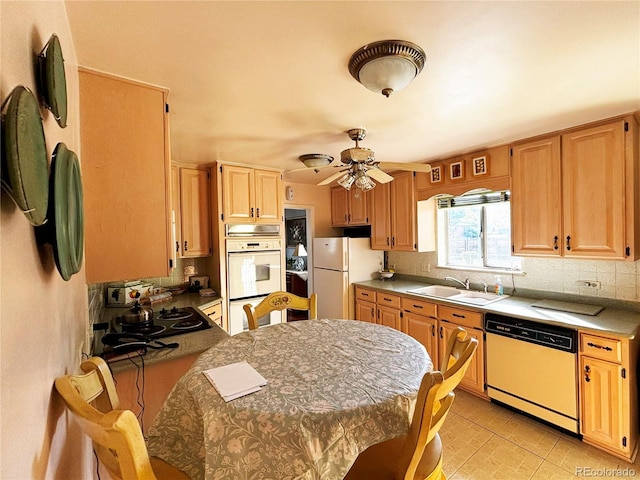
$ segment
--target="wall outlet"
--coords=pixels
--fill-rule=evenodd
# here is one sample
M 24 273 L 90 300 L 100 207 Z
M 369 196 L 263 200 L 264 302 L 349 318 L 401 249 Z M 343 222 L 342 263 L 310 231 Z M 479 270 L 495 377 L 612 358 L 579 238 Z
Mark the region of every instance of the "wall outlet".
M 420 268 L 421 272 L 430 272 L 431 268 L 430 267 L 430 263 L 421 263 Z
M 578 287 L 582 287 L 589 288 L 600 290 L 601 288 L 601 283 L 600 281 L 581 280 L 577 281 Z

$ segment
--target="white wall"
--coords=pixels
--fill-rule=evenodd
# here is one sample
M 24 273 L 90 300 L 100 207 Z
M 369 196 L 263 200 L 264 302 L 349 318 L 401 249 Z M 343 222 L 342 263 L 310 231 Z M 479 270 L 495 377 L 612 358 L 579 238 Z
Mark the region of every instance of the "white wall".
M 501 275 L 505 288 L 512 288 L 514 283 L 516 288 L 578 295 L 630 301 L 640 301 L 640 262 L 606 261 L 522 257 L 522 270 L 527 275 Z M 463 280 L 467 276 L 472 283 L 486 282 L 490 285 L 495 284 L 495 275 L 490 273 L 436 268 L 438 255 L 434 252 L 424 253 L 390 252 L 388 256 L 390 265 L 394 265 L 397 273 L 442 279 L 446 276 L 452 276 Z M 601 289 L 597 290 L 578 286 L 578 280 L 601 281 Z
M 89 444 L 67 415 L 63 404 L 53 389 L 54 378 L 68 372 L 76 373 L 88 340 L 87 292 L 84 268 L 66 283 L 58 274 L 50 246 L 37 246 L 33 227 L 2 191 L 0 215 L 0 415 L 1 422 L 0 479 L 21 480 L 50 478 L 71 479 L 93 479 L 93 459 Z M 48 111 L 41 110 L 49 158 L 57 142 L 63 142 L 81 158 L 80 149 L 77 62 L 64 2 L 56 0 L 41 2 L 2 0 L 0 4 L 1 65 L 0 76 L 0 96 L 3 102 L 15 86 L 23 85 L 37 93 L 33 60 L 54 32 L 59 36 L 65 60 L 68 96 L 68 127 L 61 129 Z

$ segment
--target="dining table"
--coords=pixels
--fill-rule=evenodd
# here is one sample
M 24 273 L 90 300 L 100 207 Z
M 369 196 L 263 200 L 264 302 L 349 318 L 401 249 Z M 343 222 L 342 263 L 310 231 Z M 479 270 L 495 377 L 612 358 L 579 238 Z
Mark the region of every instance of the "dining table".
M 315 319 L 278 324 L 239 333 L 224 340 L 202 353 L 171 391 L 148 433 L 147 445 L 150 454 L 161 458 L 182 470 L 194 480 L 243 480 L 342 479 L 359 454 L 371 445 L 406 434 L 412 417 L 418 390 L 424 374 L 434 367 L 423 345 L 408 335 L 386 326 L 353 320 L 331 319 Z M 226 402 L 203 373 L 207 370 L 245 361 L 266 379 L 267 383 L 256 392 Z

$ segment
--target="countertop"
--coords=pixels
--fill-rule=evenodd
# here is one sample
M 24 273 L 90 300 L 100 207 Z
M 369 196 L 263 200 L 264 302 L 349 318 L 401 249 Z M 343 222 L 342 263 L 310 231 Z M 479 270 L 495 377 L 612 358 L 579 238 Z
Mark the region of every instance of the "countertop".
M 512 295 L 507 298 L 483 306 L 414 294 L 408 291 L 433 284 L 398 278 L 393 280 L 373 280 L 355 283 L 360 286 L 383 292 L 403 294 L 418 299 L 465 308 L 486 313 L 493 313 L 548 324 L 574 328 L 588 331 L 598 334 L 610 334 L 631 339 L 635 338 L 640 332 L 640 313 L 623 308 L 606 306 L 600 313 L 595 316 L 565 312 L 531 306 L 542 298 L 531 298 L 526 296 Z M 572 297 L 570 301 L 574 303 L 583 303 L 591 305 L 598 305 L 597 299 L 590 298 L 586 301 L 580 302 Z
M 210 324 L 212 328 L 184 334 L 162 338 L 163 343 L 179 342 L 179 348 L 167 348 L 158 350 L 148 349 L 144 356 L 144 361 L 147 365 L 176 359 L 184 356 L 201 353 L 228 337 L 228 333 L 217 325 L 211 322 L 205 314 L 201 313 L 202 318 Z M 155 310 L 168 309 L 175 307 L 184 307 L 188 306 L 196 308 L 200 313 L 202 308 L 206 308 L 221 302 L 221 297 L 203 297 L 196 293 L 185 293 L 173 297 L 171 301 L 158 303 L 150 307 Z M 106 307 L 103 316 L 103 322 L 111 322 L 132 306 L 122 307 Z M 109 363 L 113 373 L 137 367 L 131 362 L 125 359 Z M 138 354 L 132 353 L 130 358 L 139 358 Z

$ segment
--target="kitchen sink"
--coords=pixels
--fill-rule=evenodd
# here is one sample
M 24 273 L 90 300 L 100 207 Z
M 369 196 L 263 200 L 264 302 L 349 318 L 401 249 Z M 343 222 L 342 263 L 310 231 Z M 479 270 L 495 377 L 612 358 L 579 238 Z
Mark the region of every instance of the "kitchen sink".
M 424 287 L 408 291 L 411 293 L 428 296 L 443 298 L 447 298 L 458 295 L 461 291 L 453 287 L 442 286 L 436 285 Z
M 498 295 L 494 293 L 487 293 L 468 290 L 462 290 L 451 287 L 437 285 L 433 285 L 407 291 L 410 293 L 437 298 L 445 298 L 449 300 L 478 305 L 486 305 L 503 299 L 508 297 L 508 295 Z
M 488 293 L 472 291 L 463 291 L 457 295 L 448 297 L 446 297 L 450 300 L 464 302 L 473 304 L 478 305 L 485 305 L 501 300 L 508 297 L 508 295 L 498 295 L 494 293 Z

